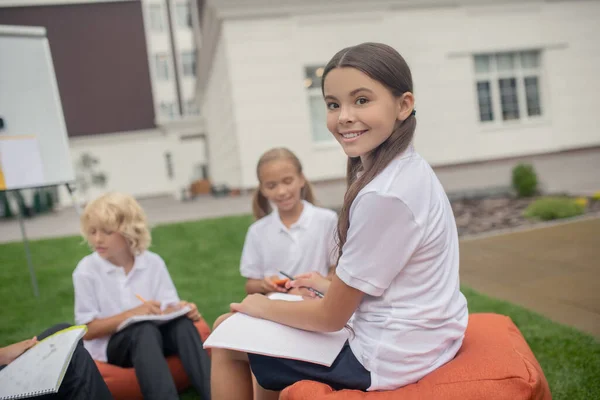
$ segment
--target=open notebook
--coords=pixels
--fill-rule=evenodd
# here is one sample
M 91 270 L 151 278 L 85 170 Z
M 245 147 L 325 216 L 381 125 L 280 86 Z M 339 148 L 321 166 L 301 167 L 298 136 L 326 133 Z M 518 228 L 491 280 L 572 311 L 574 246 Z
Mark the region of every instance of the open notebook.
M 87 330 L 86 326 L 73 326 L 49 336 L 24 353 L 0 371 L 0 399 L 20 399 L 58 392 L 78 341 L 82 338 Z
M 134 316 L 127 319 L 120 324 L 117 328 L 117 332 L 118 332 L 133 324 L 140 322 L 147 321 L 151 321 L 158 325 L 161 325 L 186 314 L 192 309 L 188 306 L 187 306 L 168 314 L 152 315 L 146 315 Z
M 250 353 L 298 360 L 323 365 L 329 367 L 340 352 L 349 335 L 345 329 L 330 333 L 312 332 L 286 326 L 274 322 L 252 317 L 241 313 L 235 313 L 218 326 L 211 334 L 204 344 L 204 348 L 225 348 Z M 301 301 L 303 297 L 278 293 L 268 296 L 274 300 Z

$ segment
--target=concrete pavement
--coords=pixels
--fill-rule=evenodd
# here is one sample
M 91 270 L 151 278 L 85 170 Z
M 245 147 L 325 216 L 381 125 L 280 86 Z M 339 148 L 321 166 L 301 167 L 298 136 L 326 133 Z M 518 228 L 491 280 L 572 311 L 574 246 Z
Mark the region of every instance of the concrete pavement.
M 573 326 L 600 339 L 600 239 L 600 217 L 559 224 L 554 224 L 529 230 L 468 240 L 461 240 L 461 283 L 488 295 L 515 303 L 537 312 L 557 322 Z

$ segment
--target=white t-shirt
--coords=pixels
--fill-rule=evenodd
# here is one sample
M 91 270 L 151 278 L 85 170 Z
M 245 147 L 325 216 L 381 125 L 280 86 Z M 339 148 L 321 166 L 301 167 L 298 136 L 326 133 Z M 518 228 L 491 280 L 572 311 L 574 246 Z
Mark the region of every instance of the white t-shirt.
M 441 184 L 426 161 L 410 146 L 404 153 L 396 158 L 371 182 L 359 192 L 350 209 L 350 226 L 342 256 L 336 270 L 338 277 L 347 284 L 365 293 L 365 297 L 353 316 L 352 323 L 355 335 L 350 342 L 350 347 L 357 358 L 371 374 L 371 386 L 368 390 L 390 390 L 415 382 L 453 358 L 461 346 L 468 320 L 467 302 L 459 288 L 459 249 L 457 229 L 449 201 Z
M 243 249 L 240 268 L 241 276 L 252 279 L 263 279 L 268 276 L 279 275 L 280 270 L 292 276 L 302 273 L 316 271 L 326 276 L 329 269 L 337 261 L 337 248 L 335 237 L 337 230 L 337 214 L 331 210 L 314 206 L 308 202 L 304 201 L 304 207 L 300 218 L 288 229 L 281 220 L 277 210 L 252 224 L 248 230 Z
M 75 294 L 75 324 L 86 324 L 97 318 L 107 318 L 118 314 L 141 305 L 141 301 L 135 295 L 139 294 L 143 299 L 159 301 L 163 309 L 180 301 L 175 287 L 164 262 L 160 256 L 150 251 L 146 251 L 135 257 L 133 269 L 126 276 L 123 268 L 117 266 L 104 259 L 94 252 L 81 260 L 73 273 L 73 279 Z M 106 350 L 110 336 L 84 341 L 84 346 L 95 360 L 107 362 Z

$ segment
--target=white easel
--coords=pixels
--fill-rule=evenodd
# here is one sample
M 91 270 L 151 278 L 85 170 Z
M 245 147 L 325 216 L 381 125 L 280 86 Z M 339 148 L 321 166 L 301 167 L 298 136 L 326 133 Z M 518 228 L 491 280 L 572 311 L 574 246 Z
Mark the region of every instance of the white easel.
M 67 132 L 50 50 L 45 28 L 0 25 L 0 190 L 17 197 L 14 190 L 29 189 L 66 184 L 70 193 L 72 193 L 71 183 L 75 180 L 68 142 Z M 32 261 L 30 248 L 25 229 L 24 218 L 19 204 L 18 216 L 34 295 L 39 297 L 39 290 Z

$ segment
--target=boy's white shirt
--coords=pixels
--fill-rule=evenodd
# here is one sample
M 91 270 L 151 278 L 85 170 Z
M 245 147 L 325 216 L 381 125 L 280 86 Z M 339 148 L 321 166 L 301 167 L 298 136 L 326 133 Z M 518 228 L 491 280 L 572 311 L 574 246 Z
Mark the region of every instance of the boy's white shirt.
M 145 299 L 160 301 L 162 310 L 180 301 L 175 287 L 164 262 L 160 256 L 150 251 L 146 251 L 135 257 L 133 269 L 126 276 L 123 268 L 114 265 L 94 252 L 81 260 L 73 273 L 73 279 L 75 294 L 75 324 L 86 324 L 97 318 L 107 318 L 118 314 L 141 305 L 141 301 L 136 297 L 137 293 Z M 95 360 L 107 362 L 106 350 L 110 336 L 84 341 L 84 346 Z
M 412 147 L 395 159 L 371 182 L 359 192 L 350 209 L 350 226 L 342 256 L 336 270 L 337 276 L 347 284 L 365 293 L 365 297 L 353 316 L 352 323 L 355 335 L 350 341 L 350 347 L 357 358 L 371 374 L 371 390 L 389 390 L 415 382 L 453 358 L 461 346 L 468 320 L 467 303 L 459 288 L 459 251 L 456 225 L 449 201 L 441 184 L 426 161 L 417 154 Z
M 292 276 L 302 273 L 316 271 L 326 276 L 330 268 L 337 261 L 337 247 L 335 237 L 337 225 L 337 214 L 331 210 L 315 206 L 303 200 L 304 207 L 300 218 L 288 229 L 281 220 L 279 214 L 276 210 L 252 224 L 248 230 L 242 253 L 240 268 L 241 276 L 252 279 L 263 279 L 270 276 L 279 275 L 280 270 Z

